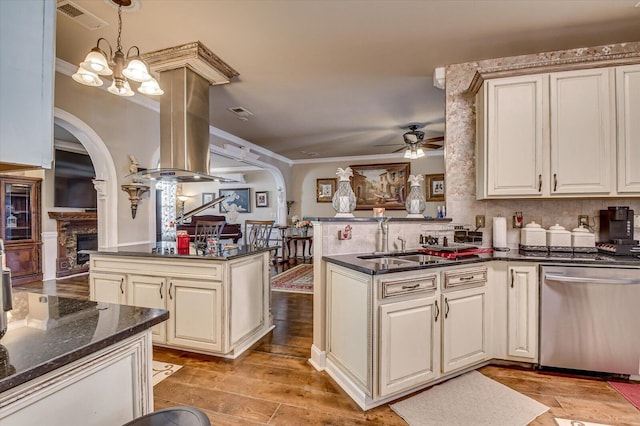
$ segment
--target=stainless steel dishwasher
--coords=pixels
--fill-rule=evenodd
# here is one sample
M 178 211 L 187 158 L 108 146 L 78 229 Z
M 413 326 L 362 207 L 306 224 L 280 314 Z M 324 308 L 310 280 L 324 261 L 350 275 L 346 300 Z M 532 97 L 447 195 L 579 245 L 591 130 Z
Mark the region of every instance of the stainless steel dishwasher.
M 540 326 L 539 362 L 541 366 L 628 375 L 640 375 L 640 268 L 623 268 L 568 266 L 543 266 L 541 273 Z

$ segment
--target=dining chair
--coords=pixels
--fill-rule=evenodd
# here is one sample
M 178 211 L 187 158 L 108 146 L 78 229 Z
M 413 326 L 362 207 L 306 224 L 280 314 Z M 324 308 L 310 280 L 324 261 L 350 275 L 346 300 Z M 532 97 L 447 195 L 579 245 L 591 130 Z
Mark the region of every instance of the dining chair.
M 245 244 L 254 247 L 268 247 L 271 237 L 271 232 L 275 222 L 274 220 L 245 220 L 245 228 L 244 232 Z
M 194 240 L 196 251 L 196 253 L 201 250 L 205 254 L 207 247 L 207 242 L 209 239 L 213 239 L 219 242 L 222 231 L 227 221 L 198 221 L 196 224 Z

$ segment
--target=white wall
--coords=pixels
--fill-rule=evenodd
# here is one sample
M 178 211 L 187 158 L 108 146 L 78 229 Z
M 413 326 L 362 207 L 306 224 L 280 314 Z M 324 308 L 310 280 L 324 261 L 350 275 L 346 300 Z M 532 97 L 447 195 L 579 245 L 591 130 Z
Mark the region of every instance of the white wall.
M 290 215 L 321 217 L 332 217 L 336 214 L 331 204 L 324 202 L 320 203 L 316 202 L 316 179 L 332 178 L 336 177 L 337 168 L 345 168 L 350 165 L 410 162 L 410 174 L 431 174 L 444 173 L 444 161 L 442 153 L 430 153 L 421 159 L 413 160 L 405 160 L 400 152 L 397 159 L 389 160 L 372 160 L 347 158 L 343 161 L 335 161 L 323 163 L 319 162 L 296 164 L 292 167 L 292 173 L 291 184 L 289 189 L 288 200 L 294 200 Z M 424 214 L 436 217 L 438 204 L 443 206 L 446 202 L 428 202 Z M 392 217 L 405 217 L 407 213 L 403 210 L 386 210 L 385 215 Z M 354 210 L 354 217 L 372 217 L 372 210 Z M 425 187 L 423 182 L 422 187 L 424 196 Z
M 153 154 L 159 149 L 159 114 L 155 111 L 148 109 L 126 99 L 115 96 L 101 89 L 80 85 L 64 74 L 56 73 L 55 106 L 79 118 L 95 131 L 105 143 L 115 164 L 118 177 L 117 186 L 131 182 L 123 177 L 129 173 L 129 163 L 128 154 L 132 154 L 138 159 L 141 167 L 150 167 Z M 118 216 L 118 241 L 120 245 L 148 241 L 155 238 L 150 232 L 151 226 L 155 212 L 149 193 L 145 194 L 139 204 L 136 218 L 132 220 L 129 200 L 125 191 L 118 191 L 118 210 L 110 213 Z M 44 229 L 51 229 L 51 223 L 43 223 Z M 45 210 L 42 218 L 48 218 Z

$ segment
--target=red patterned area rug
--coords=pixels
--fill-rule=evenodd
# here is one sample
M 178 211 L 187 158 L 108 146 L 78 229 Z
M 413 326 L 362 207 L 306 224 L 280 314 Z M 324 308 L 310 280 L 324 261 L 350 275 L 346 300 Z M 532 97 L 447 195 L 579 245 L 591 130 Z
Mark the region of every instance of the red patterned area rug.
M 313 264 L 302 264 L 294 267 L 275 276 L 271 279 L 271 288 L 273 291 L 277 291 L 299 293 L 313 293 Z
M 608 382 L 612 387 L 638 409 L 640 410 L 640 384 L 625 383 L 619 382 Z

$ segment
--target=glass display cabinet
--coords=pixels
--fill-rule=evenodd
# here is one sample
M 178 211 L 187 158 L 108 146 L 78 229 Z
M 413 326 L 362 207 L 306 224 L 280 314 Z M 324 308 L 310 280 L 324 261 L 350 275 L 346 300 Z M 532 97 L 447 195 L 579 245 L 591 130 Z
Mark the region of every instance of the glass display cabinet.
M 42 279 L 42 275 L 40 223 L 40 201 L 41 179 L 35 178 L 0 175 L 0 208 L 3 213 L 3 218 L 0 228 L 1 232 L 0 237 L 4 240 L 7 266 L 11 271 L 13 285 L 18 285 L 23 283 Z

